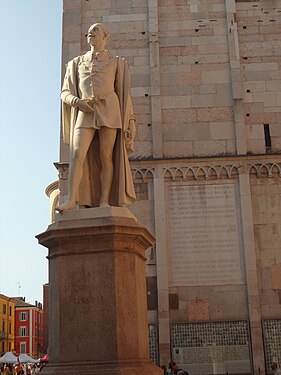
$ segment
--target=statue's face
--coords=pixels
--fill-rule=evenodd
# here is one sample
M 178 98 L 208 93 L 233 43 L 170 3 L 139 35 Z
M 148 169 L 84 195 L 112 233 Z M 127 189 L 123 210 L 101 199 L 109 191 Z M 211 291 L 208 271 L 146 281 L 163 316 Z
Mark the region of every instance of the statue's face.
M 106 35 L 104 30 L 101 24 L 94 24 L 89 28 L 87 36 L 87 41 L 89 45 L 94 46 L 98 43 L 105 42 L 106 42 Z

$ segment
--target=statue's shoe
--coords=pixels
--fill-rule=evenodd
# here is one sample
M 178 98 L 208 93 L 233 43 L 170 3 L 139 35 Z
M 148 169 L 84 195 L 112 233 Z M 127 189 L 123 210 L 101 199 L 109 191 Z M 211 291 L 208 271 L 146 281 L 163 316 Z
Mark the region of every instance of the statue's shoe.
M 110 205 L 106 202 L 101 202 L 99 206 L 100 207 L 110 207 Z
M 69 201 L 66 201 L 66 202 L 60 205 L 55 208 L 56 211 L 61 212 L 68 210 L 71 210 L 76 208 L 76 204 Z

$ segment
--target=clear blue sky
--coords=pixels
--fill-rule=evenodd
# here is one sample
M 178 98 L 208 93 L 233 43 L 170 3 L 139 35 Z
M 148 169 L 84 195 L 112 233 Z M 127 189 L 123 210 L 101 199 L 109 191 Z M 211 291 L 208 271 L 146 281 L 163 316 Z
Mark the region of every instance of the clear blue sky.
M 35 235 L 45 231 L 49 223 L 49 201 L 44 192 L 47 185 L 58 178 L 53 162 L 58 161 L 59 149 L 60 90 L 61 82 L 61 58 L 62 0 L 14 0 L 12 1 L 1 1 L 0 46 L 1 65 L 0 72 L 0 159 L 1 163 L 0 204 L 0 293 L 10 296 L 25 296 L 27 302 L 33 303 L 37 300 L 42 302 L 42 285 L 48 281 L 47 250 L 38 244 Z

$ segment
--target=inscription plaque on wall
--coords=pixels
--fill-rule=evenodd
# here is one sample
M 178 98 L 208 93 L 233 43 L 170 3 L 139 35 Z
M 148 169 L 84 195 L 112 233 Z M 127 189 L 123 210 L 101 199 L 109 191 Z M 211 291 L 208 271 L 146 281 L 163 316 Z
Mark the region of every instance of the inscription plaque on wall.
M 169 188 L 170 224 L 172 279 L 172 284 L 185 286 L 194 285 L 215 285 L 229 283 L 242 283 L 242 275 L 240 262 L 239 237 L 234 184 L 216 184 L 188 185 L 172 184 Z
M 191 375 L 218 374 L 252 374 L 251 369 L 248 322 L 246 321 L 221 321 L 223 322 L 199 323 L 176 323 L 171 325 L 171 338 L 173 350 L 173 359 L 178 363 L 181 368 L 186 369 Z
M 272 361 L 276 361 L 279 365 L 281 362 L 281 319 L 267 319 L 263 321 L 264 344 L 265 348 L 265 354 L 267 369 L 268 373 L 271 373 L 271 365 Z
M 205 347 L 185 348 L 178 348 L 173 350 L 173 359 L 179 364 L 181 368 L 187 369 L 189 373 L 193 375 L 216 374 L 240 374 L 238 373 L 247 374 L 251 374 L 251 367 L 249 357 L 249 350 L 248 346 L 214 346 L 210 345 Z

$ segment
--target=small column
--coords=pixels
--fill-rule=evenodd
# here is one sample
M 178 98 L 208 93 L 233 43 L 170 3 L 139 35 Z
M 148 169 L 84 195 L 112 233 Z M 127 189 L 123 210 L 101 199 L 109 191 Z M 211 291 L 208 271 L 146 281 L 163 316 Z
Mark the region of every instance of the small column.
M 246 154 L 247 150 L 247 141 L 245 123 L 244 109 L 243 102 L 243 86 L 241 76 L 241 69 L 239 48 L 238 37 L 237 25 L 236 20 L 236 7 L 235 0 L 225 0 L 226 15 L 227 21 L 229 56 L 230 62 L 230 67 L 231 83 L 233 99 L 234 126 L 235 132 L 236 147 L 237 155 Z
M 64 374 L 73 375 L 79 373 L 95 375 L 129 374 L 142 375 L 162 375 L 162 370 L 154 365 L 148 358 L 148 329 L 146 295 L 145 262 L 144 251 L 154 243 L 154 237 L 144 228 L 139 225 L 135 217 L 128 209 L 116 207 L 107 207 L 66 211 L 56 216 L 56 222 L 49 226 L 45 232 L 37 236 L 39 243 L 49 249 L 49 363 L 44 370 L 45 374 Z
M 265 375 L 265 370 L 264 351 L 263 342 L 261 320 L 261 314 L 259 293 L 258 286 L 258 275 L 257 260 L 255 251 L 255 247 L 253 227 L 253 222 L 251 196 L 249 174 L 247 173 L 239 173 L 239 186 L 240 192 L 242 220 L 244 243 L 245 264 L 246 270 L 249 318 L 251 334 L 251 341 L 253 364 L 253 375 Z
M 149 48 L 150 70 L 151 103 L 152 132 L 153 142 L 153 158 L 163 158 L 163 139 L 162 128 L 161 113 L 160 76 L 160 68 L 159 45 L 159 31 L 158 16 L 159 18 L 158 9 L 158 0 L 149 0 L 148 3 L 148 18 L 149 40 Z
M 169 289 L 169 278 L 168 257 L 167 242 L 168 244 L 167 233 L 167 228 L 165 206 L 162 202 L 165 202 L 165 195 L 164 178 L 161 165 L 155 169 L 154 188 L 154 199 L 155 205 L 154 209 L 155 213 L 155 230 L 157 241 L 156 252 L 157 250 L 157 268 L 158 302 L 158 319 L 159 341 L 160 363 L 168 363 L 171 358 L 170 334 Z

